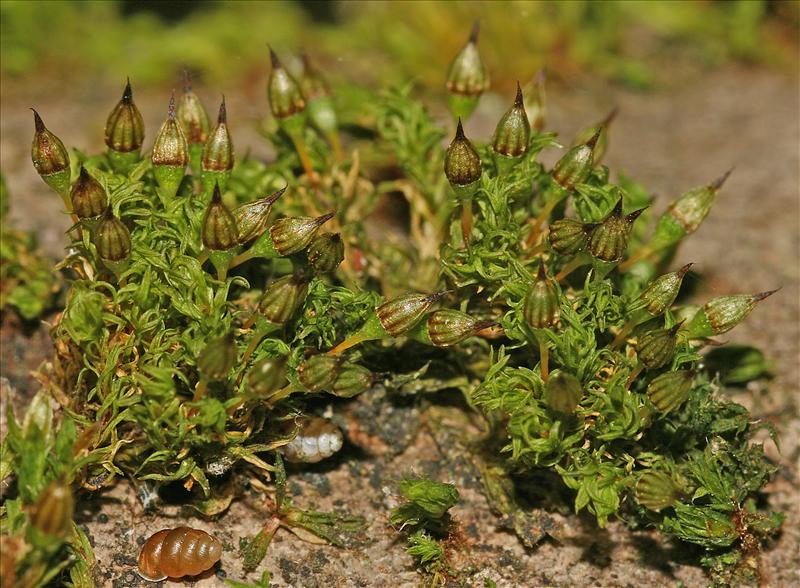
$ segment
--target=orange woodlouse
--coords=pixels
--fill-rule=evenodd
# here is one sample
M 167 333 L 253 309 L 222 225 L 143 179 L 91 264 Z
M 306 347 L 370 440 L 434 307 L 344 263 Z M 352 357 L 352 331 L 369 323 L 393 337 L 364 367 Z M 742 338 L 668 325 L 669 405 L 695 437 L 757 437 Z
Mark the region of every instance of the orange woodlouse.
M 149 537 L 143 546 L 138 559 L 139 575 L 149 581 L 159 581 L 169 577 L 174 578 L 197 575 L 213 567 L 222 555 L 222 544 L 206 532 L 188 527 L 176 527 L 178 528 L 161 530 Z

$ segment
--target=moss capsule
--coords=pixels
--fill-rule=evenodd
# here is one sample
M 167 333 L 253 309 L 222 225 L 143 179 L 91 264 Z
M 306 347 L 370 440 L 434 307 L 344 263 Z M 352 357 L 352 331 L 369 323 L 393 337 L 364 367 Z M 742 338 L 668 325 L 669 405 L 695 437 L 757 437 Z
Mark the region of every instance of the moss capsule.
M 310 244 L 320 227 L 334 216 L 333 212 L 317 217 L 288 217 L 277 220 L 269 229 L 271 239 L 275 248 L 281 255 L 285 256 L 293 254 L 303 250 Z
M 290 320 L 305 301 L 309 286 L 309 279 L 305 276 L 298 274 L 292 274 L 281 278 L 272 283 L 266 290 L 259 303 L 259 312 L 269 321 L 278 324 L 284 324 Z
M 651 510 L 658 512 L 675 504 L 681 497 L 681 490 L 677 483 L 666 472 L 651 471 L 647 471 L 640 476 L 636 484 L 635 491 L 636 500 L 641 505 Z
M 676 409 L 688 398 L 691 388 L 695 372 L 692 370 L 677 370 L 662 374 L 653 379 L 649 385 L 647 391 L 648 396 L 653 405 L 662 413 L 668 413 Z
M 553 279 L 547 277 L 543 262 L 540 261 L 537 279 L 530 285 L 524 300 L 523 315 L 528 325 L 532 328 L 548 328 L 553 326 L 558 322 L 560 311 L 560 292 L 557 282 Z
M 103 214 L 108 206 L 108 201 L 105 189 L 96 179 L 91 176 L 83 166 L 81 166 L 79 176 L 72 188 L 70 195 L 72 206 L 72 210 L 75 215 L 82 219 L 94 218 Z

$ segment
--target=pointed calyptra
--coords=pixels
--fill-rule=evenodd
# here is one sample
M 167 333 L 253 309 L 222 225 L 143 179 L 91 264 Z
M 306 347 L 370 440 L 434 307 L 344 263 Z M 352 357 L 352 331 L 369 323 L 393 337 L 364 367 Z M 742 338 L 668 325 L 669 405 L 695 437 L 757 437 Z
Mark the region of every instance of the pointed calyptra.
M 477 106 L 480 97 L 489 87 L 489 77 L 485 66 L 481 60 L 477 45 L 479 29 L 479 23 L 475 21 L 469 39 L 450 65 L 446 86 L 449 94 L 449 106 L 454 118 L 468 119 Z
M 514 160 L 524 155 L 528 148 L 531 130 L 527 115 L 524 107 L 522 91 L 518 81 L 516 97 L 513 105 L 503 116 L 496 127 L 493 142 L 493 148 L 500 161 Z
M 185 169 L 189 161 L 189 153 L 187 141 L 183 131 L 176 118 L 174 93 L 170 100 L 167 119 L 162 125 L 155 140 L 151 157 L 155 176 L 161 190 L 159 194 L 166 198 L 173 198 L 176 193 L 185 173 Z
M 351 398 L 369 389 L 373 384 L 376 376 L 369 370 L 362 366 L 354 364 L 344 364 L 341 368 L 329 392 L 337 397 L 346 398 Z
M 376 315 L 381 326 L 390 336 L 397 337 L 403 335 L 414 327 L 433 304 L 444 296 L 448 292 L 438 292 L 430 295 L 414 293 L 405 295 L 388 301 L 378 306 L 375 310 Z
M 315 68 L 307 54 L 303 54 L 302 58 L 303 64 L 303 72 L 299 82 L 301 90 L 306 102 L 306 111 L 311 124 L 329 141 L 337 159 L 341 159 L 341 148 L 338 133 L 338 126 L 336 114 L 331 96 L 330 87 L 319 71 Z
M 569 414 L 573 413 L 580 402 L 583 392 L 581 383 L 576 377 L 569 373 L 560 370 L 556 370 L 548 377 L 544 390 L 544 399 L 549 408 L 560 413 Z
M 129 258 L 131 251 L 131 239 L 129 230 L 120 219 L 115 216 L 110 206 L 106 208 L 103 215 L 95 226 L 93 240 L 98 253 L 102 259 L 112 262 L 119 262 Z
M 267 227 L 272 205 L 284 194 L 286 187 L 285 187 L 268 196 L 261 198 L 251 202 L 243 204 L 234 209 L 233 214 L 238 230 L 238 240 L 240 244 L 244 244 L 257 238 L 263 234 Z
M 455 136 L 446 151 L 444 164 L 445 174 L 458 195 L 464 197 L 471 197 L 482 174 L 482 164 L 479 156 L 472 144 L 465 136 L 461 120 L 459 118 Z
M 300 382 L 307 391 L 312 392 L 317 392 L 326 389 L 330 389 L 334 384 L 341 370 L 342 364 L 339 358 L 333 357 L 326 355 L 314 355 L 302 362 L 297 368 L 297 376 Z
M 635 489 L 635 494 L 637 502 L 650 510 L 658 512 L 675 504 L 680 498 L 682 494 L 680 486 L 665 472 L 654 471 L 650 470 L 642 474 L 637 482 Z
M 537 133 L 541 133 L 545 125 L 546 111 L 546 95 L 545 91 L 546 73 L 546 69 L 542 67 L 537 72 L 531 81 L 524 90 L 524 94 L 528 97 L 526 101 L 529 121 L 532 129 Z
M 31 150 L 31 156 L 34 167 L 42 179 L 64 199 L 65 203 L 69 209 L 70 175 L 69 154 L 62 141 L 47 129 L 37 111 L 32 109 L 34 116 L 35 132 Z
M 681 322 L 668 329 L 664 328 L 655 329 L 648 331 L 638 338 L 636 346 L 637 355 L 640 362 L 649 369 L 656 369 L 662 367 L 670 362 L 674 358 L 677 340 L 677 332 L 681 326 Z
M 690 339 L 707 337 L 722 334 L 729 331 L 746 318 L 758 303 L 777 291 L 778 289 L 750 295 L 744 294 L 724 296 L 712 299 L 708 302 L 696 313 L 687 326 L 684 333 Z
M 662 275 L 651 282 L 634 303 L 630 305 L 629 312 L 643 310 L 652 316 L 658 316 L 662 314 L 671 307 L 679 292 L 683 279 L 694 263 L 689 263 L 680 268 L 679 270 Z
M 677 370 L 662 374 L 653 379 L 649 385 L 647 391 L 648 396 L 653 405 L 662 413 L 668 413 L 677 408 L 688 398 L 695 373 L 693 370 Z
M 585 182 L 589 176 L 594 165 L 594 151 L 602 130 L 599 130 L 584 143 L 571 148 L 567 152 L 555 165 L 551 174 L 556 183 L 566 190 L 573 190 L 576 185 Z
M 109 150 L 109 157 L 114 168 L 120 171 L 127 171 L 139 158 L 139 154 L 144 138 L 144 122 L 140 112 L 134 103 L 130 81 L 128 80 L 121 99 L 110 114 L 107 120 L 105 130 L 105 142 Z
M 219 185 L 215 184 L 212 199 L 208 206 L 201 224 L 201 236 L 204 246 L 213 251 L 226 251 L 238 245 L 238 231 L 234 217 L 222 201 Z
M 547 277 L 543 262 L 540 260 L 537 278 L 529 287 L 524 300 L 523 311 L 523 316 L 527 324 L 532 328 L 548 328 L 553 326 L 558 322 L 560 311 L 560 290 L 556 281 Z
M 650 249 L 657 250 L 677 244 L 686 236 L 695 232 L 708 214 L 714 202 L 716 195 L 732 171 L 730 170 L 718 179 L 707 185 L 695 188 L 685 193 L 672 203 L 664 214 L 659 218 L 654 235 L 649 245 Z
M 334 213 L 332 212 L 318 217 L 288 217 L 277 220 L 270 228 L 269 233 L 274 247 L 280 255 L 287 256 L 303 250 L 309 245 L 321 226 L 333 217 Z
M 305 301 L 309 286 L 309 278 L 299 274 L 292 274 L 281 278 L 272 283 L 267 289 L 259 302 L 259 312 L 269 321 L 276 324 L 284 324 L 290 320 Z
M 176 114 L 187 141 L 189 150 L 192 173 L 199 176 L 201 172 L 201 162 L 202 152 L 210 131 L 210 120 L 207 112 L 197 95 L 193 92 L 186 74 L 183 92 L 178 100 Z
M 409 332 L 408 336 L 424 343 L 440 347 L 446 347 L 455 345 L 489 327 L 494 326 L 497 322 L 490 320 L 479 320 L 463 312 L 453 309 L 442 309 L 431 312 L 427 319 L 421 322 Z
M 309 245 L 307 255 L 310 265 L 319 273 L 324 273 L 333 271 L 340 265 L 344 258 L 344 244 L 339 233 L 332 234 L 326 232 L 315 237 Z
M 267 398 L 275 392 L 282 388 L 287 384 L 286 371 L 286 357 L 279 358 L 266 358 L 253 365 L 248 372 L 247 378 L 248 390 L 249 394 L 263 399 Z
M 238 356 L 234 334 L 230 332 L 221 337 L 211 340 L 203 349 L 197 357 L 197 367 L 201 374 L 210 380 L 217 381 L 225 379 L 235 364 Z
M 31 525 L 39 532 L 52 537 L 62 538 L 71 530 L 74 507 L 74 499 L 69 485 L 62 481 L 51 481 L 40 493 L 31 509 L 30 518 Z
M 207 191 L 217 182 L 224 189 L 234 163 L 233 146 L 227 123 L 227 112 L 224 95 L 219 108 L 217 123 L 210 132 L 203 149 L 201 159 L 202 179 Z
M 627 215 L 622 215 L 622 199 L 620 198 L 611 213 L 601 222 L 595 226 L 591 233 L 588 245 L 588 251 L 596 258 L 606 262 L 618 262 L 626 252 L 633 223 L 646 208 L 642 208 Z
M 73 213 L 80 219 L 85 219 L 94 218 L 104 213 L 108 206 L 108 201 L 105 189 L 96 179 L 91 176 L 83 166 L 81 166 L 79 176 L 72 188 L 70 195 Z
M 591 232 L 595 225 L 585 224 L 579 221 L 568 218 L 564 218 L 556 221 L 550 225 L 548 236 L 548 240 L 553 250 L 562 255 L 572 255 L 584 249 L 588 243 Z
M 594 165 L 598 165 L 602 160 L 608 148 L 608 128 L 618 113 L 618 109 L 614 107 L 600 123 L 586 128 L 579 132 L 576 136 L 573 142 L 573 146 L 578 146 L 590 140 L 594 135 L 599 133 L 598 138 L 593 153 L 593 159 Z

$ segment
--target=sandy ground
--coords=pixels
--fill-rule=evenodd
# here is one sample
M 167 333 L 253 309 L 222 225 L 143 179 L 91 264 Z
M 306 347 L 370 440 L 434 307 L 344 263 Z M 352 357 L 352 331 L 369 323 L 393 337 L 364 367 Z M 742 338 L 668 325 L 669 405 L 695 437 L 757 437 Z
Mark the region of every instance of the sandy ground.
M 769 443 L 767 452 L 782 467 L 767 492 L 771 507 L 788 513 L 783 535 L 764 555 L 765 586 L 778 587 L 800 586 L 800 502 L 797 485 L 800 450 L 800 284 L 800 94 L 797 76 L 731 65 L 711 72 L 681 71 L 655 93 L 642 94 L 585 80 L 551 90 L 549 127 L 567 137 L 614 106 L 621 107 L 612 132 L 608 163 L 642 182 L 658 195 L 657 210 L 688 188 L 710 181 L 734 165 L 735 170 L 708 219 L 678 255 L 680 263 L 694 261 L 703 281 L 700 298 L 736 292 L 754 292 L 783 287 L 724 339 L 757 344 L 776 362 L 775 378 L 766 386 L 755 386 L 734 394 L 759 417 L 772 421 L 782 434 L 781 454 Z M 686 553 L 661 543 L 649 532 L 632 533 L 616 522 L 603 531 L 580 517 L 553 515 L 562 530 L 534 550 L 525 550 L 489 511 L 471 465 L 437 440 L 424 420 L 419 432 L 409 431 L 398 454 L 373 455 L 352 447 L 330 462 L 290 476 L 297 505 L 321 509 L 336 508 L 367 517 L 368 527 L 344 549 L 310 544 L 280 530 L 263 564 L 276 586 L 417 586 L 423 581 L 387 520 L 395 480 L 412 470 L 457 483 L 463 499 L 454 510 L 465 540 L 453 557 L 477 568 L 467 585 L 484 587 L 487 578 L 502 586 L 626 587 L 643 586 L 704 586 L 707 580 Z M 96 108 L 95 88 L 72 88 L 57 101 L 25 87 L 2 91 L 0 165 L 11 190 L 13 222 L 37 233 L 46 252 L 56 257 L 63 247 L 67 219 L 59 213 L 59 201 L 36 176 L 28 158 L 32 124 L 26 107 L 36 105 L 48 126 L 69 144 L 98 149 L 107 107 Z M 222 566 L 196 584 L 203 587 L 223 585 L 222 577 L 242 579 L 238 549 L 240 538 L 254 535 L 267 516 L 258 498 L 247 491 L 220 520 L 202 521 L 176 506 L 165 506 L 159 515 L 145 514 L 131 487 L 123 484 L 82 506 L 80 519 L 96 546 L 99 585 L 135 586 L 141 583 L 133 571 L 141 540 L 159 528 L 187 523 L 210 531 L 226 544 Z M 8 319 L 2 327 L 3 371 L 22 395 L 30 393 L 34 384 L 24 375 L 50 353 L 42 329 L 22 336 Z M 261 92 L 227 97 L 236 146 L 261 151 L 251 123 L 266 109 Z M 145 114 L 150 141 L 162 117 L 164 96 L 142 92 L 137 100 Z M 487 100 L 471 122 L 472 135 L 492 126 L 505 99 Z M 387 403 L 374 422 L 391 424 L 405 408 Z M 109 90 L 103 103 L 113 104 L 119 90 Z

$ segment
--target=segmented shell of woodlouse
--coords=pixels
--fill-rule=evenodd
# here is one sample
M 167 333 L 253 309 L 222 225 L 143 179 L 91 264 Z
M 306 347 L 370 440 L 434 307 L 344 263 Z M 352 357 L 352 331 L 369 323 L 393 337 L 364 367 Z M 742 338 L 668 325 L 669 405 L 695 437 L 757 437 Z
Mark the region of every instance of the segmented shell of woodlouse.
M 292 441 L 282 448 L 287 461 L 309 463 L 316 463 L 333 455 L 341 449 L 343 442 L 343 436 L 341 430 L 330 422 L 319 417 L 305 417 L 298 424 L 300 429 Z
M 143 546 L 138 559 L 139 576 L 149 581 L 158 581 L 168 578 L 179 578 L 185 576 L 195 576 L 213 567 L 222 555 L 222 544 L 204 531 L 185 527 L 160 530 L 150 537 Z

